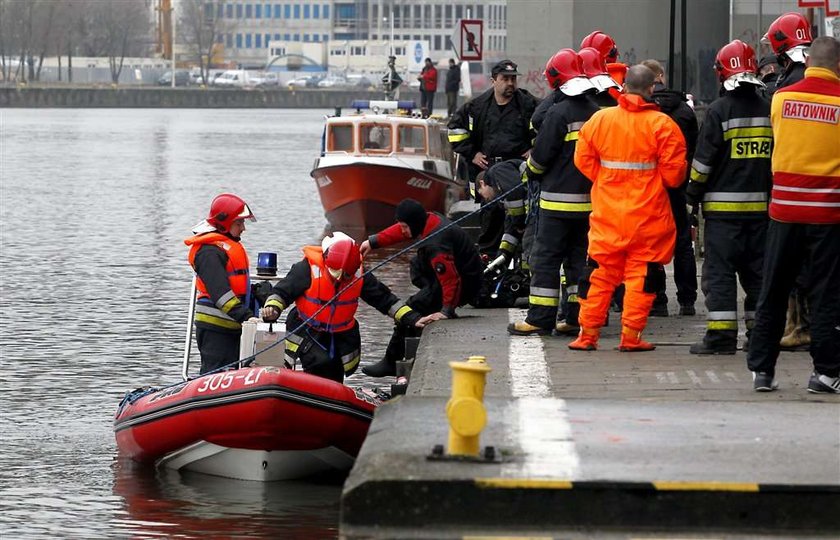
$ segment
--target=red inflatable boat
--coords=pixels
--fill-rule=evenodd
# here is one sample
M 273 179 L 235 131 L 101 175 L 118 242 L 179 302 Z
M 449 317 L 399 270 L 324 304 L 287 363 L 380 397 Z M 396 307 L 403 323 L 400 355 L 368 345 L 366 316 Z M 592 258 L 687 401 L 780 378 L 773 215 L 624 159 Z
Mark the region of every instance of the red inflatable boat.
M 213 475 L 250 480 L 265 481 L 301 478 L 325 472 L 349 470 L 365 438 L 376 407 L 381 402 L 375 395 L 322 378 L 275 366 L 257 366 L 208 375 L 162 389 L 138 390 L 126 395 L 117 412 L 115 420 L 115 436 L 120 453 L 136 461 L 153 463 L 175 469 L 186 469 Z

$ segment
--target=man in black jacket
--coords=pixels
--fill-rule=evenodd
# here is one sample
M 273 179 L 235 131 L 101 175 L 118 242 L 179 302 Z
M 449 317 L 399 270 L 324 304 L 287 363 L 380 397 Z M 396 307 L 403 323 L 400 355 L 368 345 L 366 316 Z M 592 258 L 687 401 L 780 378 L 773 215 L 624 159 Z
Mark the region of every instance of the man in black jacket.
M 527 158 L 535 135 L 530 125 L 530 119 L 539 101 L 526 90 L 517 88 L 517 65 L 510 60 L 502 60 L 491 69 L 492 88 L 460 107 L 448 124 L 449 132 L 448 137 L 453 149 L 469 162 L 470 193 L 479 202 L 483 201 L 475 192 L 475 178 L 480 171 L 488 169 L 492 164 L 510 159 Z M 503 233 L 504 213 L 502 207 L 497 204 L 494 208 L 485 210 L 481 216 L 481 231 L 478 241 L 480 252 L 489 256 L 498 248 Z
M 457 106 L 457 101 L 461 78 L 461 69 L 460 64 L 457 64 L 454 59 L 449 59 L 449 68 L 446 75 L 445 88 L 447 99 L 448 115 L 451 119 L 455 113 Z
M 675 222 L 677 234 L 674 255 L 674 279 L 677 290 L 677 298 L 680 308 L 678 313 L 682 316 L 690 316 L 696 314 L 695 305 L 697 297 L 697 269 L 691 237 L 689 217 L 686 208 L 685 183 L 678 188 L 667 189 Z M 686 141 L 686 159 L 690 163 L 696 148 L 698 135 L 698 123 L 693 110 L 689 107 L 684 92 L 667 89 L 664 70 L 660 62 L 650 59 L 641 63 L 652 70 L 657 77 L 652 98 L 664 113 L 676 122 Z M 658 292 L 651 311 L 651 316 L 668 316 L 668 299 L 665 290 Z

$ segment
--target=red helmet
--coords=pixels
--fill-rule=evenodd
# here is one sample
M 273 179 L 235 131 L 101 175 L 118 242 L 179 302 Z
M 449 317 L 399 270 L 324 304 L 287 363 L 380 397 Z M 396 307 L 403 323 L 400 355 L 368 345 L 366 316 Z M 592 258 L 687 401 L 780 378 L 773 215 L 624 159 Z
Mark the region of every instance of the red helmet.
M 723 82 L 735 75 L 746 73 L 755 74 L 757 70 L 757 66 L 755 53 L 752 47 L 740 40 L 736 39 L 731 42 L 720 49 L 715 58 L 715 68 L 719 77 L 719 81 Z
M 617 62 L 619 53 L 615 42 L 613 38 L 600 30 L 596 30 L 591 33 L 582 40 L 580 47 L 592 47 L 600 52 L 606 63 L 612 63 Z
M 790 12 L 782 15 L 775 20 L 769 27 L 765 37 L 774 52 L 779 55 L 797 46 L 808 46 L 813 41 L 810 24 L 804 16 L 797 12 Z
M 221 232 L 228 232 L 233 222 L 239 219 L 248 219 L 252 221 L 256 221 L 255 217 L 250 209 L 243 199 L 233 194 L 225 193 L 215 197 L 211 204 L 210 211 L 206 221 Z
M 585 74 L 600 93 L 609 88 L 621 88 L 619 84 L 614 81 L 609 74 L 604 58 L 597 49 L 590 47 L 583 47 L 578 53 Z
M 347 235 L 341 232 L 335 232 L 332 237 L 325 237 L 322 242 L 322 247 L 325 264 L 331 275 L 336 279 L 343 279 L 348 280 L 352 278 L 358 270 L 361 264 L 361 257 L 359 248 L 355 241 Z
M 579 56 L 573 49 L 565 48 L 560 50 L 551 58 L 545 73 L 549 86 L 553 89 L 559 88 L 568 95 L 578 95 L 593 87 L 586 76 Z

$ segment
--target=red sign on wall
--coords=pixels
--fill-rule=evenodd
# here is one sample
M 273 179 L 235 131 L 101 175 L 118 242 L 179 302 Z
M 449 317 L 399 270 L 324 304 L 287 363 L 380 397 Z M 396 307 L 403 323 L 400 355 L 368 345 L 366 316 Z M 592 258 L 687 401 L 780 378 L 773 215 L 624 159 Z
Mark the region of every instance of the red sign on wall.
M 459 56 L 461 60 L 468 61 L 481 61 L 483 56 L 483 20 L 463 19 L 460 23 Z

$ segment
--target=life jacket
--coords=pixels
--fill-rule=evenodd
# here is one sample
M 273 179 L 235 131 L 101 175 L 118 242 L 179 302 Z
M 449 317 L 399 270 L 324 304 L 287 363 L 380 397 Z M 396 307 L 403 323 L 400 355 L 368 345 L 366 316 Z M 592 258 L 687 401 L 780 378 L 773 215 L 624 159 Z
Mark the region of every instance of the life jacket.
M 240 301 L 246 302 L 250 291 L 249 260 L 246 252 L 241 243 L 217 232 L 211 232 L 197 235 L 186 239 L 184 243 L 190 246 L 188 260 L 191 266 L 195 269 L 195 257 L 200 248 L 205 245 L 212 244 L 223 250 L 228 258 L 226 270 L 232 294 Z M 196 321 L 203 322 L 231 329 L 241 328 L 241 324 L 228 316 L 224 308 L 234 299 L 222 297 L 223 306 L 217 306 L 212 300 L 202 279 L 197 276 L 196 281 L 197 296 Z
M 304 255 L 310 266 L 311 276 L 311 285 L 301 296 L 296 299 L 295 303 L 301 318 L 305 320 L 312 318 L 307 325 L 318 331 L 333 333 L 343 332 L 352 328 L 355 323 L 355 314 L 358 307 L 358 301 L 362 290 L 363 280 L 359 279 L 336 299 L 332 300 L 335 294 L 348 284 L 334 282 L 329 273 L 324 261 L 322 248 L 318 246 L 305 246 L 303 250 Z M 361 276 L 362 271 L 361 266 L 354 275 L 354 279 Z M 318 310 L 328 304 L 328 306 L 315 315 Z

